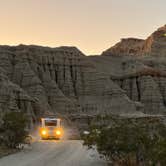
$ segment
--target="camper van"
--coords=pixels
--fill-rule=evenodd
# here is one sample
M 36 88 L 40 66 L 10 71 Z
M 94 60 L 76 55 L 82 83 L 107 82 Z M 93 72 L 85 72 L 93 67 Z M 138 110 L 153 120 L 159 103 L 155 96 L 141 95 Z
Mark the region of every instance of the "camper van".
M 49 139 L 51 138 L 58 139 L 58 140 L 62 138 L 63 131 L 62 128 L 61 123 L 61 119 L 55 118 L 41 118 L 41 122 L 40 133 L 41 139 Z

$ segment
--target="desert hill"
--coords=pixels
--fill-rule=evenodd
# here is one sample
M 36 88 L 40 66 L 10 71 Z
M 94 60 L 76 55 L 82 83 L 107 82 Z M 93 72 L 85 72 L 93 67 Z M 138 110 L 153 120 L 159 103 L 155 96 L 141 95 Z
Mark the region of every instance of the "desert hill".
M 17 110 L 26 112 L 29 116 L 31 120 L 31 126 L 40 116 L 51 114 L 57 114 L 67 116 L 73 116 L 79 119 L 86 116 L 95 116 L 99 114 L 116 114 L 126 116 L 141 116 L 154 114 L 161 115 L 166 114 L 166 34 L 166 26 L 160 28 L 151 35 L 146 40 L 133 38 L 124 39 L 119 43 L 107 50 L 103 52 L 101 56 L 85 56 L 80 50 L 75 47 L 64 47 L 52 48 L 32 45 L 6 46 L 0 46 L 0 118 L 7 111 Z

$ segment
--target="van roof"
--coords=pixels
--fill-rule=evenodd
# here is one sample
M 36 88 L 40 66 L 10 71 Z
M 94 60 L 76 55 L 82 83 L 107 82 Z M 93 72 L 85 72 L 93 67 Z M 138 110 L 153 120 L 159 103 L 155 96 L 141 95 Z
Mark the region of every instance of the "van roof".
M 58 118 L 42 118 L 40 119 L 49 120 L 61 120 Z

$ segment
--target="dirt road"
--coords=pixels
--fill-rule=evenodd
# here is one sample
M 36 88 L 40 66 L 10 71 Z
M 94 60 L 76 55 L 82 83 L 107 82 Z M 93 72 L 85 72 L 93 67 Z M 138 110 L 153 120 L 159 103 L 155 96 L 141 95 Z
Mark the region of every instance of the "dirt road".
M 39 141 L 34 143 L 31 148 L 29 148 L 20 152 L 0 159 L 0 166 L 106 166 L 105 162 L 99 158 L 99 156 L 96 151 L 91 150 L 87 150 L 87 148 L 82 146 L 82 142 L 81 141 L 77 141 L 69 140 L 68 141 L 64 140 L 60 141 L 55 141 L 49 140 L 47 141 Z

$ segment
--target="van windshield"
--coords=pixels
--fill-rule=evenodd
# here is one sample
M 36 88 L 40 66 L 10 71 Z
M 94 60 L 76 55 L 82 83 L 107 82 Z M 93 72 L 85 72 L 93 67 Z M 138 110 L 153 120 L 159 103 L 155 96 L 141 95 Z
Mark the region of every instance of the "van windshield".
M 57 126 L 57 120 L 45 120 L 45 126 Z

